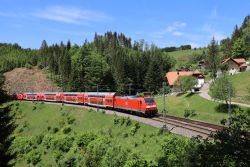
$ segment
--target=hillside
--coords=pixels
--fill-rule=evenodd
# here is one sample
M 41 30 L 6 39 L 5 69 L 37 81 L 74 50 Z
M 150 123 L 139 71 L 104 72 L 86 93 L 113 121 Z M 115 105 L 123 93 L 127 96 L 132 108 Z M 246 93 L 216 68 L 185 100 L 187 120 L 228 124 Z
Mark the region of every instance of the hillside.
M 231 99 L 236 102 L 237 102 L 250 104 L 250 100 L 248 98 L 249 95 L 248 90 L 249 86 L 250 88 L 249 82 L 250 84 L 250 71 L 245 71 L 247 72 L 242 72 L 236 75 L 234 75 L 230 76 L 230 79 L 234 86 L 236 90 L 236 96 L 233 98 Z
M 14 132 L 16 137 L 11 147 L 11 152 L 16 153 L 17 157 L 13 162 L 17 166 L 28 166 L 32 164 L 35 166 L 66 166 L 69 162 L 75 166 L 93 166 L 108 166 L 100 163 L 105 163 L 105 158 L 109 162 L 115 163 L 119 162 L 120 165 L 108 165 L 111 166 L 122 166 L 130 161 L 130 156 L 138 157 L 132 161 L 142 164 L 144 160 L 156 164 L 157 158 L 162 157 L 162 144 L 167 145 L 169 141 L 178 141 L 177 145 L 184 149 L 183 143 L 188 143 L 188 139 L 183 138 L 172 134 L 162 134 L 159 129 L 133 121 L 128 118 L 108 115 L 104 113 L 85 110 L 66 106 L 62 107 L 58 105 L 50 105 L 42 103 L 18 102 L 12 102 L 12 112 L 16 112 L 15 121 L 18 125 Z M 177 157 L 177 153 L 172 153 Z M 172 147 L 174 151 L 177 148 Z M 93 163 L 96 165 L 88 165 Z M 97 157 L 95 159 L 90 157 Z
M 37 68 L 38 67 L 34 67 L 30 69 L 24 68 L 15 68 L 15 69 L 8 72 L 4 73 L 5 79 L 4 90 L 6 90 L 8 94 L 20 93 L 25 92 L 36 92 L 55 91 L 60 91 L 60 90 L 52 81 L 48 79 L 46 75 L 42 70 Z

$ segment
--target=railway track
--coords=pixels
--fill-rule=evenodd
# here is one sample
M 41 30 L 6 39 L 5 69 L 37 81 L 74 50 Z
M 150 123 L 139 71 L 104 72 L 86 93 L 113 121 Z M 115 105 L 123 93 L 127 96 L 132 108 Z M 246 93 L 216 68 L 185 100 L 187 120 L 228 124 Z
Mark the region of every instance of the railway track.
M 134 120 L 137 121 L 156 127 L 161 128 L 165 123 L 165 119 L 166 121 L 167 129 L 171 132 L 177 134 L 185 136 L 190 138 L 198 135 L 205 138 L 208 137 L 211 133 L 215 133 L 218 130 L 222 130 L 223 126 L 207 123 L 205 122 L 192 120 L 168 115 L 164 118 L 161 114 L 157 114 L 156 117 L 151 118 L 147 118 L 135 115 L 133 115 L 123 112 L 118 112 L 113 110 L 101 108 L 99 108 L 100 109 L 99 111 L 105 110 L 107 114 L 113 115 L 114 114 L 119 115 L 117 116 L 129 117 Z M 80 108 L 89 109 L 94 109 L 98 110 L 97 108 L 89 106 L 73 104 L 71 103 L 64 103 L 63 105 L 67 106 L 71 106 Z M 44 103 L 51 104 L 62 105 L 62 103 L 46 102 Z
M 158 114 L 157 117 L 151 119 L 161 122 L 168 125 L 172 125 L 173 127 L 171 128 L 182 128 L 190 131 L 195 132 L 202 135 L 208 136 L 213 133 L 214 133 L 219 130 L 222 130 L 223 128 L 223 126 L 207 123 L 205 122 L 192 120 L 178 117 L 166 115 L 165 118 L 160 114 Z

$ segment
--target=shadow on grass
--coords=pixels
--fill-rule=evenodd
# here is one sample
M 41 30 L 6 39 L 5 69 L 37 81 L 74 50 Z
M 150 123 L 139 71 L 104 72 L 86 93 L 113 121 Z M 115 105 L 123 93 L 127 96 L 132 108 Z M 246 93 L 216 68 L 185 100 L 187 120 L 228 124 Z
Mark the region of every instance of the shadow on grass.
M 226 104 L 220 104 L 216 106 L 215 109 L 217 112 L 224 113 L 228 113 L 228 105 Z M 232 104 L 231 105 L 231 111 L 233 111 L 240 108 L 238 105 Z
M 183 95 L 187 93 L 181 92 L 179 94 L 178 92 L 176 96 L 178 97 Z
M 191 92 L 189 93 L 184 97 L 191 97 L 196 93 Z

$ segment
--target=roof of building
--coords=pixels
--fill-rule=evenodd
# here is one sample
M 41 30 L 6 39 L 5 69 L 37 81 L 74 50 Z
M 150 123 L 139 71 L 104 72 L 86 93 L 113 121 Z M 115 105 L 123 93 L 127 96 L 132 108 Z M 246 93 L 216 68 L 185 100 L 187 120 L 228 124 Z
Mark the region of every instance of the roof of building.
M 201 78 L 203 77 L 204 79 L 204 76 L 200 71 L 196 70 L 194 71 L 178 71 L 180 72 L 176 71 L 168 72 L 165 77 L 166 77 L 169 85 L 174 85 L 174 84 L 177 80 L 179 76 L 195 76 Z
M 225 59 L 222 63 L 223 64 L 229 61 L 230 60 L 231 60 L 236 63 L 239 67 L 246 67 L 247 66 L 246 61 L 244 58 L 229 58 Z

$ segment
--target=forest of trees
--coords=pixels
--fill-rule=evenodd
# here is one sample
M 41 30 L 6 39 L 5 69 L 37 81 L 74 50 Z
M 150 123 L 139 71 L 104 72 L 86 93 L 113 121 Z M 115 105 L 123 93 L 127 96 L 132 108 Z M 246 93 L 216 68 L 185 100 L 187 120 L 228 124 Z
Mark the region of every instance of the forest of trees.
M 95 34 L 93 42 L 85 41 L 82 46 L 72 45 L 69 40 L 65 45 L 62 41 L 60 44 L 54 44 L 49 46 L 45 40 L 43 41 L 39 50 L 21 49 L 16 43 L 15 45 L 5 44 L 0 45 L 1 55 L 7 55 L 0 59 L 2 59 L 0 66 L 1 71 L 6 71 L 16 67 L 31 66 L 36 65 L 40 68 L 48 71 L 51 78 L 58 83 L 64 91 L 96 91 L 98 83 L 99 91 L 117 91 L 123 93 L 128 93 L 129 85 L 131 85 L 132 93 L 146 91 L 157 92 L 161 84 L 164 80 L 164 76 L 175 63 L 175 60 L 154 45 L 149 45 L 142 40 L 131 43 L 131 39 L 122 34 L 118 34 L 115 32 L 108 32 L 103 35 L 99 35 Z
M 241 57 L 245 58 L 249 58 L 250 56 L 250 15 L 246 16 L 241 26 L 239 27 L 236 25 L 232 34 L 232 36 L 225 39 L 221 40 L 220 45 L 221 45 L 221 49 L 225 58 L 232 57 L 237 58 Z

